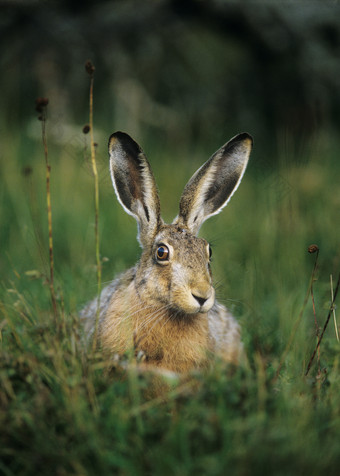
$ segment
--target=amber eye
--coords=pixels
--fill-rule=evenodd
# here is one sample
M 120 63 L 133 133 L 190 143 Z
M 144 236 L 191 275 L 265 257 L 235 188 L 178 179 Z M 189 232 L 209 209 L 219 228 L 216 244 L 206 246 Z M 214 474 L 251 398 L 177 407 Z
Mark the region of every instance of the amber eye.
M 156 251 L 156 256 L 157 260 L 162 261 L 167 261 L 169 258 L 169 250 L 167 246 L 165 245 L 159 245 Z

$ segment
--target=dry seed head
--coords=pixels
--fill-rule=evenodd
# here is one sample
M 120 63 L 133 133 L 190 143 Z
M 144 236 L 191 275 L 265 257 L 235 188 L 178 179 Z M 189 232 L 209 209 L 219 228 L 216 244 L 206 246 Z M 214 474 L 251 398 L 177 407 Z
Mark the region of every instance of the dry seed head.
M 308 247 L 308 252 L 311 253 L 311 254 L 316 252 L 319 251 L 319 247 L 315 244 L 313 244 Z
M 33 170 L 31 166 L 25 166 L 22 170 L 22 175 L 26 177 L 30 176 L 33 172 Z
M 48 98 L 43 97 L 39 97 L 35 100 L 36 106 L 36 108 L 35 108 L 37 112 L 42 113 L 44 108 L 48 105 L 49 101 Z
M 95 70 L 95 68 L 91 61 L 89 60 L 87 60 L 85 64 L 85 69 L 87 73 L 91 76 L 92 76 Z

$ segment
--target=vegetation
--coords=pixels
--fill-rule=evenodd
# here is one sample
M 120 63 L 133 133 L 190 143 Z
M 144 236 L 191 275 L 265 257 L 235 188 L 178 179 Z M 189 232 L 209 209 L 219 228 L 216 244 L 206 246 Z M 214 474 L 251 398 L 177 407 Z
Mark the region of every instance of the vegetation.
M 169 389 L 161 395 L 149 395 L 154 377 L 118 367 L 109 371 L 99 352 L 85 346 L 77 311 L 97 293 L 98 284 L 107 282 L 138 259 L 135 221 L 123 211 L 114 196 L 107 166 L 106 138 L 120 125 L 118 120 L 107 123 L 107 105 L 97 87 L 98 69 L 88 77 L 82 64 L 72 96 L 80 106 L 71 122 L 56 113 L 60 89 L 46 88 L 57 95 L 48 102 L 40 101 L 34 115 L 34 96 L 25 97 L 25 117 L 18 119 L 12 96 L 2 97 L 3 111 L 10 111 L 8 122 L 1 113 L 0 215 L 0 474 L 8 475 L 189 474 L 220 475 L 273 474 L 277 475 L 316 474 L 337 475 L 340 467 L 340 346 L 336 331 L 340 319 L 331 297 L 336 293 L 340 268 L 339 225 L 339 159 L 340 143 L 330 117 L 306 138 L 296 137 L 294 131 L 274 122 L 266 143 L 263 129 L 258 139 L 249 122 L 249 132 L 255 136 L 254 152 L 242 183 L 224 211 L 203 225 L 201 233 L 213 246 L 213 271 L 219 300 L 228 306 L 240 320 L 248 362 L 241 368 L 231 370 L 218 361 L 209 371 L 169 382 Z M 190 175 L 226 140 L 238 133 L 242 117 L 215 132 L 210 124 L 203 138 L 202 125 L 177 137 L 176 126 L 167 135 L 137 119 L 131 132 L 142 145 L 152 165 L 160 191 L 163 216 L 168 222 L 176 215 L 179 196 Z M 93 127 L 86 93 L 93 87 Z M 96 161 L 99 198 L 92 170 Z M 328 325 L 320 342 L 321 332 L 329 315 Z M 53 249 L 53 270 L 51 274 L 51 245 Z

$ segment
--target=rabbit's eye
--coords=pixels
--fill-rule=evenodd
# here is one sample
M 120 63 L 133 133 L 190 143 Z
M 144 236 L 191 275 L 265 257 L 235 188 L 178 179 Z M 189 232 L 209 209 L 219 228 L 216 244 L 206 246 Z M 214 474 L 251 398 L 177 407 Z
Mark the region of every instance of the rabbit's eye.
M 169 258 L 169 250 L 167 246 L 165 245 L 159 245 L 156 251 L 156 256 L 157 260 L 162 261 L 167 261 Z
M 210 245 L 209 246 L 208 250 L 209 248 L 209 259 L 211 259 L 212 255 L 212 249 Z

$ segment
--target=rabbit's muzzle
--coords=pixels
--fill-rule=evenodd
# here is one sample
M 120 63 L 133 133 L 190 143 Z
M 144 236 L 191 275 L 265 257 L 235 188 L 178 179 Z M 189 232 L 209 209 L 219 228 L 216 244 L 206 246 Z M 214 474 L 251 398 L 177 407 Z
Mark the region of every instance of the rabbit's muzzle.
M 158 295 L 164 297 L 164 304 L 168 303 L 170 309 L 178 312 L 183 316 L 209 312 L 215 302 L 215 292 L 213 286 L 207 258 L 201 259 L 196 259 L 193 267 L 188 266 L 187 262 L 182 262 L 177 255 L 177 259 L 173 262 L 169 262 L 168 266 L 162 266 L 156 269 L 156 273 L 153 275 L 156 279 L 151 279 L 148 284 L 153 290 L 153 296 L 156 300 Z
M 200 289 L 196 289 L 191 290 L 191 294 L 195 301 L 196 306 L 198 303 L 199 307 L 195 312 L 205 313 L 209 311 L 212 307 L 214 303 L 215 299 L 215 294 L 214 289 L 210 285 L 207 291 Z
M 210 284 L 204 287 L 200 286 L 195 287 L 185 286 L 186 285 L 178 286 L 174 285 L 172 292 L 170 296 L 170 300 L 172 307 L 179 309 L 182 313 L 187 314 L 208 313 L 213 306 L 215 301 L 215 293 L 214 289 Z

